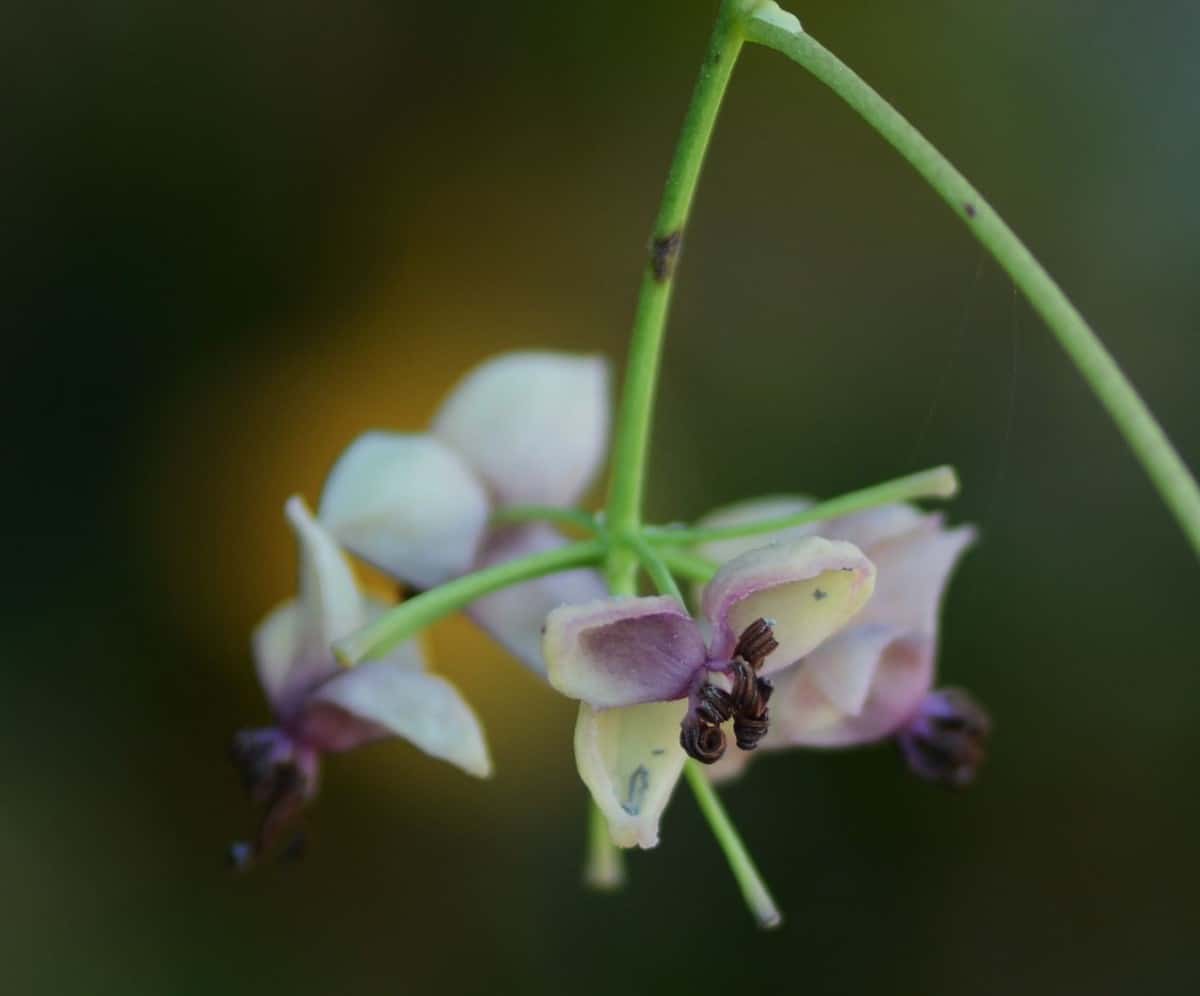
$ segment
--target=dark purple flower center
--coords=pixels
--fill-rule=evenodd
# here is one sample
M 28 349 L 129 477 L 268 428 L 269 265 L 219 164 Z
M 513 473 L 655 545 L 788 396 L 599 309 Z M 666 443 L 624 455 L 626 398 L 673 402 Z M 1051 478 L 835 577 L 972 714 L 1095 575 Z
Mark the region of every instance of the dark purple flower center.
M 922 702 L 915 715 L 896 735 L 898 745 L 911 770 L 923 778 L 949 787 L 960 788 L 969 785 L 986 756 L 986 742 L 991 730 L 991 721 L 987 711 L 962 689 L 948 688 L 929 693 Z
M 263 815 L 257 833 L 252 841 L 238 841 L 231 845 L 228 854 L 230 863 L 239 870 L 247 870 L 273 850 L 303 806 L 312 788 L 313 766 L 303 764 L 296 744 L 286 733 L 276 728 L 238 731 L 231 745 L 231 757 L 241 776 L 244 787 L 254 802 L 263 807 Z M 299 856 L 303 847 L 303 836 L 296 833 L 283 849 L 282 856 Z

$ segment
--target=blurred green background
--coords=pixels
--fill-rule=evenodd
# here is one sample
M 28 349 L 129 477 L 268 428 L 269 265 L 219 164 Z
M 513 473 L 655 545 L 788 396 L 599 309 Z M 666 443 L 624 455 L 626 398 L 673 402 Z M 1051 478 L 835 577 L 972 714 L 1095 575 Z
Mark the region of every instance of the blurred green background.
M 799 69 L 765 50 L 747 50 L 723 113 L 687 241 L 668 347 L 652 469 L 653 512 L 681 519 L 744 494 L 795 489 L 828 495 L 943 461 L 958 466 L 965 486 L 951 514 L 983 529 L 946 603 L 941 674 L 974 690 L 998 720 L 992 758 L 975 788 L 952 796 L 908 778 L 889 749 L 770 756 L 724 795 L 789 918 L 778 934 L 756 933 L 688 793 L 678 792 L 656 851 L 631 855 L 625 894 L 599 897 L 579 888 L 585 800 L 569 747 L 574 710 L 458 621 L 434 631 L 437 662 L 472 699 L 487 724 L 499 774 L 481 785 L 394 742 L 332 760 L 311 818 L 309 858 L 237 879 L 222 867 L 223 850 L 254 818 L 224 753 L 232 731 L 267 718 L 247 655 L 249 627 L 292 587 L 293 558 L 280 504 L 294 490 L 313 497 L 337 452 L 364 427 L 419 428 L 461 370 L 494 351 L 530 345 L 621 352 L 661 183 L 716 0 L 422 3 L 370 0 L 181 4 L 105 1 L 5 6 L 7 362 L 7 545 L 17 556 L 3 592 L 7 670 L 2 713 L 0 989 L 15 993 L 875 993 L 1196 993 L 1200 980 L 1197 944 L 1200 567 L 1118 436 L 1040 324 L 953 217 L 889 149 Z M 1200 6 L 1109 1 L 811 2 L 796 9 L 807 27 L 895 101 L 988 194 L 1100 330 L 1193 466 L 1200 465 L 1198 237 L 1200 233 Z

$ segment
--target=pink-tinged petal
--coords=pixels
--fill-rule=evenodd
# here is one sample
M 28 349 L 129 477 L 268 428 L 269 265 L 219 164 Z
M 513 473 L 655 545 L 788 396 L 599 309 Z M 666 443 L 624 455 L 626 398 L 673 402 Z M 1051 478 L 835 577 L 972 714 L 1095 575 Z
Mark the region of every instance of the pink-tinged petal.
M 879 652 L 839 653 L 825 651 L 829 647 L 858 644 L 844 639 L 853 633 L 862 633 L 862 628 L 856 625 L 849 631 L 833 637 L 806 658 L 800 665 L 808 674 L 814 684 L 836 709 L 847 715 L 856 716 L 862 712 L 876 674 L 879 658 Z
M 421 588 L 432 587 L 468 569 L 476 554 L 489 516 L 489 503 L 483 487 L 459 454 L 431 435 L 369 432 L 356 439 L 339 458 L 326 482 L 319 509 L 320 520 L 348 550 L 396 578 Z
M 512 352 L 493 357 L 467 374 L 447 397 L 433 423 L 433 433 L 460 453 L 491 489 L 501 504 L 573 504 L 590 484 L 604 461 L 610 418 L 608 363 L 600 356 L 545 352 Z
M 569 605 L 555 609 L 547 615 L 542 646 L 550 684 L 560 692 L 601 709 L 685 698 L 706 663 L 705 644 L 695 623 L 677 599 L 667 597 L 601 599 L 581 605 Z
M 943 529 L 941 516 L 923 516 L 913 528 L 870 546 L 869 552 L 879 572 L 875 595 L 858 620 L 862 624 L 892 625 L 928 634 L 936 634 L 942 595 L 951 574 L 960 557 L 976 539 L 976 532 L 970 525 L 948 530 Z
M 907 721 L 931 687 L 934 667 L 934 642 L 931 637 L 881 626 L 857 626 L 826 643 L 801 663 L 777 676 L 770 706 L 771 730 L 761 746 L 767 749 L 784 746 L 840 747 L 876 741 L 891 735 Z M 828 697 L 815 675 L 844 669 L 853 672 L 872 670 L 873 678 L 867 695 L 856 715 L 843 710 Z
M 932 520 L 940 522 L 940 516 L 922 514 L 915 506 L 897 503 L 873 508 L 817 523 L 818 532 L 827 538 L 844 540 L 853 543 L 870 554 L 877 544 L 883 543 L 922 527 Z
M 830 540 L 845 540 L 859 547 L 877 566 L 877 581 L 874 596 L 856 622 L 886 623 L 932 632 L 936 625 L 938 605 L 949 576 L 957 560 L 977 536 L 971 526 L 944 530 L 942 515 L 924 514 L 911 505 L 898 503 L 761 536 L 701 544 L 696 551 L 719 564 L 769 540 L 773 542 L 816 533 Z M 745 501 L 709 514 L 696 524 L 700 526 L 733 526 L 800 513 L 814 503 L 799 496 L 775 496 Z
M 299 596 L 275 608 L 253 632 L 252 644 L 257 673 L 269 702 L 279 716 L 285 717 L 294 711 L 306 691 L 338 670 L 330 648 L 333 641 L 361 627 L 366 621 L 366 610 L 349 565 L 331 536 L 315 521 L 301 498 L 293 497 L 285 504 L 285 512 L 297 539 L 299 558 Z
M 444 678 L 424 672 L 408 651 L 356 666 L 327 682 L 312 694 L 296 726 L 295 738 L 324 752 L 349 750 L 358 745 L 392 735 L 404 738 L 429 755 L 446 760 L 470 774 L 486 778 L 491 772 L 491 764 L 480 722 L 456 688 Z
M 468 615 L 511 653 L 543 678 L 547 671 L 542 651 L 542 630 L 549 611 L 564 605 L 590 602 L 603 597 L 607 590 L 603 577 L 597 571 L 584 568 L 542 577 L 500 590 L 473 603 L 468 610 Z M 503 563 L 518 557 L 547 551 L 566 545 L 566 539 L 551 527 L 542 522 L 495 531 L 489 536 L 475 566 L 479 569 Z
M 293 599 L 275 607 L 252 632 L 252 652 L 260 684 L 269 703 L 277 716 L 285 720 L 302 701 L 306 691 L 336 673 L 337 665 L 331 652 L 318 650 L 301 651 L 301 639 L 303 611 L 298 600 Z
M 679 744 L 680 723 L 688 707 L 686 700 L 654 703 L 600 711 L 581 703 L 575 734 L 575 749 L 578 772 L 607 821 L 611 839 L 620 847 L 652 848 L 658 843 L 660 818 L 687 760 Z
M 770 620 L 779 646 L 765 661 L 762 674 L 775 673 L 805 656 L 848 623 L 870 598 L 875 582 L 875 568 L 867 557 L 854 545 L 813 536 L 752 549 L 723 565 L 703 593 L 703 612 L 713 625 L 712 657 L 728 658 L 740 634 L 759 617 Z
M 805 511 L 815 503 L 804 496 L 778 495 L 748 499 L 710 512 L 695 523 L 696 528 L 722 528 L 735 527 L 798 514 Z M 723 564 L 737 556 L 771 542 L 791 541 L 815 534 L 826 535 L 820 524 L 810 523 L 771 533 L 704 543 L 697 545 L 696 552 L 718 564 Z

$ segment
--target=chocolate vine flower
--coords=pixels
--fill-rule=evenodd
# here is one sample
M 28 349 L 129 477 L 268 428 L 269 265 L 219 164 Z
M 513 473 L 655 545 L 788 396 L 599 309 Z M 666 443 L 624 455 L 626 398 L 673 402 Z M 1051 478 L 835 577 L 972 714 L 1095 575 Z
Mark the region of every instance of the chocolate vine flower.
M 449 681 L 425 671 L 421 652 L 416 642 L 404 643 L 386 656 L 347 670 L 337 664 L 330 648 L 333 641 L 365 625 L 371 614 L 384 608 L 361 595 L 345 558 L 299 497 L 292 497 L 284 508 L 299 546 L 299 595 L 274 609 L 253 633 L 253 650 L 258 677 L 276 718 L 275 726 L 241 731 L 235 736 L 231 752 L 252 798 L 266 809 L 255 840 L 234 845 L 230 857 L 244 868 L 272 850 L 291 821 L 316 792 L 321 754 L 344 751 L 385 737 L 400 736 L 426 752 L 481 778 L 489 775 L 491 766 L 481 727 L 471 709 Z
M 547 617 L 543 645 L 551 686 L 584 703 L 576 730 L 576 757 L 580 775 L 608 820 L 614 841 L 623 846 L 652 847 L 657 841 L 658 820 L 685 762 L 684 748 L 707 763 L 719 756 L 721 723 L 732 718 L 738 739 L 749 745 L 765 732 L 767 688 L 759 682 L 811 653 L 856 615 L 871 596 L 876 569 L 854 544 L 812 537 L 750 550 L 724 565 L 705 591 L 701 610 L 711 637 L 706 641 L 700 626 L 672 596 L 609 598 L 554 609 Z
M 944 528 L 941 515 L 925 515 L 908 505 L 896 504 L 789 530 L 780 536 L 802 536 L 815 532 L 857 544 L 876 565 L 878 573 L 874 597 L 853 623 L 804 659 L 776 676 L 771 704 L 773 723 L 759 745 L 765 750 L 793 746 L 842 747 L 896 737 L 914 772 L 947 784 L 965 784 L 983 757 L 983 742 L 989 727 L 985 712 L 961 693 L 932 692 L 937 646 L 939 608 L 944 589 L 955 564 L 976 537 L 973 527 Z M 798 513 L 812 504 L 803 498 L 753 499 L 702 519 L 700 526 L 728 526 Z M 752 540 L 732 540 L 705 544 L 698 551 L 719 562 L 738 555 Z M 713 773 L 725 778 L 740 771 L 750 756 L 743 751 L 729 751 Z M 941 722 L 950 735 L 939 736 Z
M 424 590 L 470 570 L 564 544 L 565 540 L 554 528 L 540 523 L 488 529 L 492 509 L 512 504 L 567 506 L 576 503 L 597 475 L 605 457 L 610 416 L 607 362 L 602 357 L 550 352 L 514 352 L 494 356 L 467 374 L 443 401 L 427 433 L 368 432 L 354 441 L 340 457 L 326 482 L 319 509 L 320 520 L 346 549 L 404 583 Z M 539 648 L 541 622 L 547 610 L 563 602 L 596 598 L 606 590 L 598 572 L 579 570 L 503 590 L 475 603 L 468 614 L 539 674 L 545 671 Z

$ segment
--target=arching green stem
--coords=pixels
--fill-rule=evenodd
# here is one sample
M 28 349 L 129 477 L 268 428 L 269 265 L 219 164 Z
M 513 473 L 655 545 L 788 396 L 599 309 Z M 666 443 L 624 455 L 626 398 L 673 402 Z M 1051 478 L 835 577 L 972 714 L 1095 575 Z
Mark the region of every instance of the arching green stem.
M 767 9 L 779 10 L 771 3 L 746 20 L 746 38 L 774 49 L 794 60 L 837 94 L 905 158 L 954 211 L 1005 270 L 1046 323 L 1115 422 L 1182 527 L 1195 550 L 1200 555 L 1200 487 L 1137 392 L 1086 321 L 1020 239 L 964 176 L 927 140 L 902 115 L 845 64 L 812 37 L 775 16 L 764 16 Z

